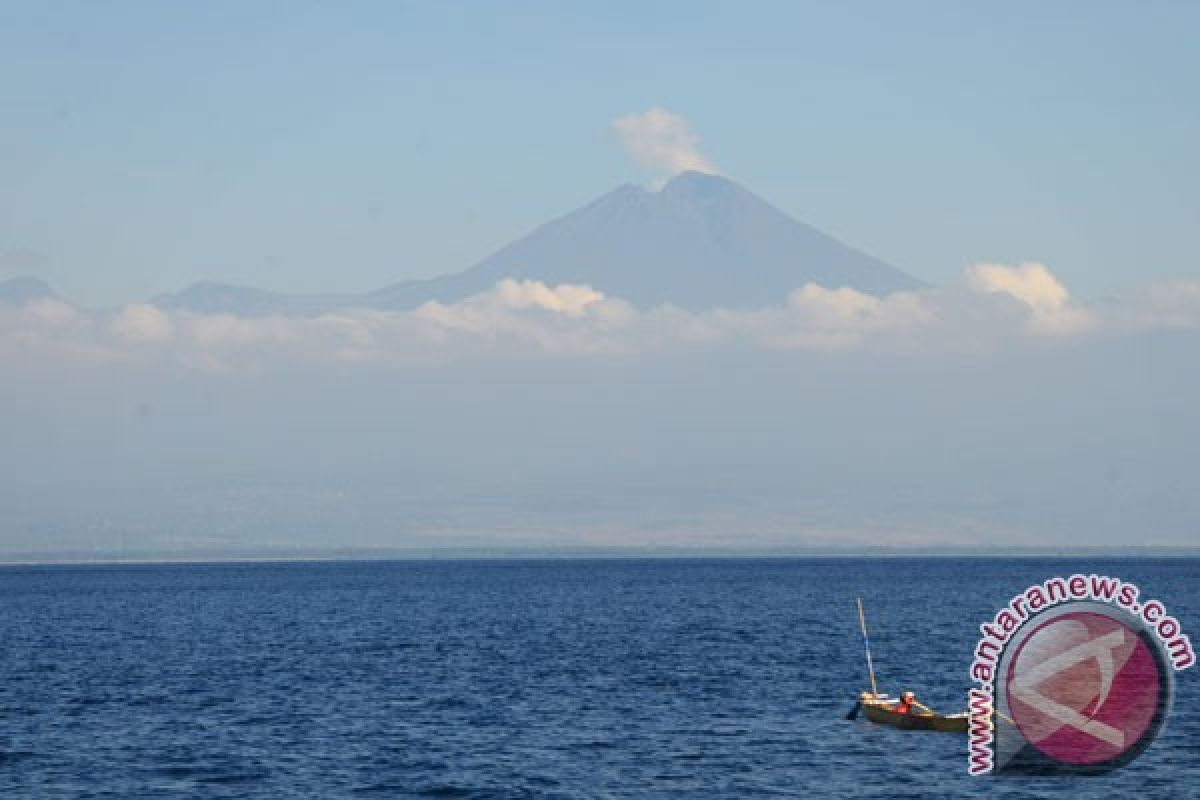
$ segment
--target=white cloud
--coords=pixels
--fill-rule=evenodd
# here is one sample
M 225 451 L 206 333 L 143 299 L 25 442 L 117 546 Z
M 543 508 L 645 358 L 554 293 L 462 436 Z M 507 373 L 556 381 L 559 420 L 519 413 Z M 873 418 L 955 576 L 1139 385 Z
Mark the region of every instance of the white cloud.
M 126 341 L 135 343 L 140 342 L 149 343 L 166 341 L 171 338 L 173 327 L 170 317 L 157 307 L 147 304 L 134 304 L 124 308 L 112 322 L 113 329 L 117 336 Z
M 0 363 L 26 363 L 53 362 L 62 359 L 96 361 L 107 361 L 111 354 L 97 335 L 92 320 L 73 306 L 56 298 L 36 298 L 16 307 L 0 304 Z
M 811 283 L 789 293 L 788 306 L 804 315 L 816 325 L 825 328 L 845 329 L 866 332 L 910 328 L 931 321 L 933 313 L 920 293 L 912 292 L 897 292 L 879 298 L 847 287 L 830 289 Z
M 550 287 L 538 281 L 504 279 L 490 290 L 453 304 L 428 302 L 409 315 L 395 315 L 416 324 L 418 337 L 442 344 L 489 350 L 508 348 L 510 352 L 539 351 L 553 353 L 574 352 L 583 353 L 621 349 L 623 343 L 615 330 L 630 323 L 638 316 L 626 301 L 608 297 L 589 286 L 566 284 Z
M 612 128 L 622 146 L 639 166 L 656 174 L 670 177 L 685 171 L 696 171 L 712 174 L 719 172 L 713 163 L 699 151 L 699 136 L 692 132 L 684 117 L 655 106 L 644 113 L 623 115 L 612 122 Z
M 56 299 L 38 299 L 18 307 L 0 306 L 0 363 L 112 362 L 163 359 L 206 369 L 255 369 L 277 364 L 408 364 L 453 361 L 459 359 L 552 356 L 581 358 L 599 354 L 658 354 L 718 348 L 875 352 L 893 354 L 985 352 L 1051 342 L 1067 332 L 1080 336 L 1116 336 L 1163 329 L 1200 329 L 1200 281 L 1180 281 L 1150 286 L 1100 304 L 1086 305 L 1072 299 L 1067 289 L 1043 264 L 980 265 L 967 270 L 966 285 L 874 296 L 845 287 L 801 286 L 770 306 L 758 309 L 689 311 L 667 305 L 642 311 L 625 301 L 584 285 L 549 286 L 537 281 L 504 279 L 491 289 L 456 303 L 429 302 L 407 313 L 357 308 L 340 310 L 314 317 L 257 317 L 165 311 L 149 305 L 131 305 L 114 314 L 87 313 Z
M 38 298 L 29 301 L 21 309 L 22 313 L 35 323 L 42 326 L 59 329 L 67 328 L 75 325 L 83 319 L 78 311 L 71 305 L 57 298 Z
M 591 306 L 604 300 L 605 294 L 585 285 L 574 285 L 566 284 L 551 288 L 539 281 L 530 280 L 518 281 L 511 279 L 504 279 L 498 283 L 494 293 L 502 303 L 513 309 L 539 308 L 572 316 L 580 316 Z
M 972 267 L 968 272 L 969 282 L 977 291 L 1008 294 L 1031 309 L 1031 326 L 1039 332 L 1055 334 L 1075 333 L 1085 328 L 1092 322 L 1087 311 L 1072 302 L 1068 290 L 1043 264 L 1031 262 L 1015 267 L 997 264 L 982 264 Z
M 861 345 L 868 340 L 879 341 L 893 334 L 915 330 L 935 322 L 934 293 L 899 292 L 879 298 L 847 287 L 831 289 L 810 283 L 789 293 L 784 306 L 748 311 L 715 310 L 704 315 L 713 329 L 709 339 L 733 339 L 747 342 L 754 346 L 790 350 L 840 350 Z
M 204 348 L 245 348 L 270 345 L 277 345 L 297 340 L 308 321 L 277 316 L 261 318 L 243 318 L 228 314 L 209 315 L 186 315 L 182 317 L 184 335 L 194 344 Z

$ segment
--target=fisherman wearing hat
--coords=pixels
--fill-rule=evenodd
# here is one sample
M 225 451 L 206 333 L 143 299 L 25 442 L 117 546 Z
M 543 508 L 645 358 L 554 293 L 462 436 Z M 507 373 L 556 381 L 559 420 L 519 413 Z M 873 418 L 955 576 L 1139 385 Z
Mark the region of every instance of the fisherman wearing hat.
M 911 713 L 913 706 L 916 704 L 915 695 L 912 691 L 904 691 L 901 695 L 899 703 L 891 709 L 893 711 L 902 714 L 906 714 Z

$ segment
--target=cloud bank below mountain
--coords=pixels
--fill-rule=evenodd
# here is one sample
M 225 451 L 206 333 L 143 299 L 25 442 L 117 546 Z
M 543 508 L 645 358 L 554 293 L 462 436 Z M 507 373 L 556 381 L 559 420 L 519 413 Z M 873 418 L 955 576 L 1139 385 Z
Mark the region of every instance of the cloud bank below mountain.
M 1154 285 L 1099 304 L 1078 301 L 1044 264 L 1028 263 L 1015 266 L 984 264 L 970 268 L 956 285 L 875 296 L 844 287 L 801 286 L 773 305 L 757 309 L 684 310 L 667 304 L 644 310 L 588 286 L 505 279 L 489 290 L 454 303 L 428 302 L 411 311 L 346 309 L 307 318 L 283 316 L 249 317 L 164 310 L 148 304 L 132 304 L 114 312 L 87 312 L 53 296 L 0 307 L 0 360 L 10 363 L 103 362 L 174 362 L 203 369 L 261 368 L 280 363 L 425 364 L 479 358 L 661 354 L 735 348 L 778 351 L 866 352 L 902 355 L 987 351 L 1156 330 L 1200 328 L 1200 281 Z

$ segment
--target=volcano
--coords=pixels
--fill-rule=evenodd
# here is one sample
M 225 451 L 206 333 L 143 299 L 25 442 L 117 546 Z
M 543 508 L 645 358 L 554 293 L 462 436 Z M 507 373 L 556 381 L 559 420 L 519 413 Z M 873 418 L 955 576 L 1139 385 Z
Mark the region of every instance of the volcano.
M 412 308 L 429 299 L 450 303 L 487 289 L 503 278 L 539 280 L 549 285 L 564 283 L 585 284 L 643 307 L 669 303 L 686 309 L 759 307 L 782 302 L 789 291 L 812 282 L 828 288 L 848 287 L 876 295 L 923 286 L 918 280 L 895 267 L 855 249 L 791 217 L 729 179 L 697 172 L 684 172 L 656 192 L 627 183 L 586 206 L 547 223 L 463 272 L 426 280 L 402 282 L 370 294 L 374 305 L 392 308 Z
M 892 265 L 857 250 L 793 218 L 728 178 L 697 172 L 683 172 L 656 192 L 627 183 L 581 208 L 546 223 L 465 271 L 428 279 L 403 281 L 362 295 L 291 295 L 248 288 L 203 283 L 153 301 L 162 306 L 207 313 L 222 311 L 258 316 L 271 313 L 309 315 L 333 308 L 351 306 L 398 310 L 411 309 L 431 300 L 449 304 L 491 289 L 501 279 L 537 280 L 549 285 L 582 283 L 645 308 L 666 304 L 693 310 L 716 308 L 754 308 L 783 303 L 788 292 L 812 282 L 827 288 L 847 287 L 875 295 L 922 287 L 923 283 Z

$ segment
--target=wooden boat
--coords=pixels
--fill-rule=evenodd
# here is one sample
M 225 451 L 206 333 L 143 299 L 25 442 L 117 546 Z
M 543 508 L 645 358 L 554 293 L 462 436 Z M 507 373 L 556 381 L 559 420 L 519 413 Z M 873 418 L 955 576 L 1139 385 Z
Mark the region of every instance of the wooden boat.
M 899 713 L 891 710 L 896 701 L 890 698 L 873 699 L 865 692 L 861 700 L 863 712 L 868 719 L 875 723 L 888 725 L 905 730 L 926 730 L 961 733 L 967 733 L 969 719 L 966 713 L 947 715 L 913 709 L 910 713 Z
M 858 598 L 858 613 L 864 644 L 871 691 L 861 693 L 858 702 L 846 716 L 849 721 L 855 719 L 860 709 L 873 723 L 889 725 L 904 730 L 927 730 L 962 733 L 967 733 L 969 726 L 969 716 L 965 713 L 942 715 L 916 701 L 910 693 L 906 693 L 917 707 L 906 713 L 902 713 L 892 710 L 900 700 L 879 693 L 874 671 L 862 600 Z

